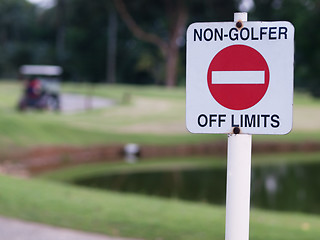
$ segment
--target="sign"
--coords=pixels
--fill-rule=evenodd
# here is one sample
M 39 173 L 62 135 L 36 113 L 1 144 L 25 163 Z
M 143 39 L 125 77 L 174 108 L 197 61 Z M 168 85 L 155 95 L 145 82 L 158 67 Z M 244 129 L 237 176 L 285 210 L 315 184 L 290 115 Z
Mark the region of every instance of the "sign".
M 240 133 L 253 134 L 287 134 L 292 128 L 293 78 L 294 31 L 292 24 L 288 22 L 243 22 L 241 28 L 237 27 L 235 22 L 224 22 L 222 23 L 195 23 L 189 26 L 187 32 L 186 103 L 186 120 L 188 131 L 195 133 L 232 133 L 235 127 L 240 128 Z
M 250 108 L 259 102 L 263 97 L 268 89 L 269 81 L 269 68 L 264 58 L 259 52 L 252 48 L 245 45 L 233 45 L 223 49 L 214 57 L 209 66 L 207 76 L 209 90 L 215 100 L 221 105 L 229 109 L 236 110 L 242 110 Z M 243 59 L 240 61 L 237 59 Z

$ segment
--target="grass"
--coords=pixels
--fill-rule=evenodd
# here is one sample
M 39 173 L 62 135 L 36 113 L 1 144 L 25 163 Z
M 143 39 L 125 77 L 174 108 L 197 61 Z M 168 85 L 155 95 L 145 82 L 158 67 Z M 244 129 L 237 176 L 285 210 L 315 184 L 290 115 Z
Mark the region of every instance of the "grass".
M 183 87 L 171 89 L 161 87 L 149 86 L 105 85 L 69 84 L 63 84 L 63 92 L 94 95 L 111 98 L 118 103 L 114 106 L 106 109 L 94 110 L 73 114 L 59 114 L 47 112 L 40 113 L 33 111 L 21 114 L 14 110 L 20 95 L 21 87 L 17 82 L 0 82 L 0 143 L 4 147 L 29 147 L 43 145 L 61 144 L 80 145 L 136 142 L 142 144 L 176 144 L 205 142 L 226 139 L 226 135 L 208 134 L 189 134 L 185 127 L 185 91 Z M 295 98 L 295 111 L 294 120 L 295 126 L 293 132 L 284 136 L 254 136 L 255 141 L 265 140 L 272 141 L 302 141 L 311 140 L 320 141 L 320 110 L 320 101 L 312 98 L 305 93 L 296 93 Z
M 193 136 L 187 133 L 184 126 L 183 89 L 168 90 L 163 88 L 151 87 L 141 88 L 130 86 L 116 86 L 110 85 L 96 86 L 90 94 L 94 94 L 100 96 L 113 98 L 117 101 L 117 105 L 110 108 L 99 110 L 91 110 L 75 114 L 59 114 L 47 112 L 39 112 L 33 111 L 22 113 L 15 111 L 15 107 L 20 96 L 21 88 L 17 82 L 0 82 L 0 143 L 5 147 L 26 147 L 42 145 L 59 144 L 84 145 L 92 144 L 117 143 L 123 143 L 134 142 L 148 144 L 169 144 L 189 142 L 210 141 L 220 136 Z M 67 84 L 63 86 L 64 92 L 69 92 L 87 94 L 88 88 L 81 85 Z M 172 128 L 177 128 L 181 129 L 170 135 L 169 131 L 164 131 L 165 127 Z M 130 99 L 123 102 L 123 95 L 130 95 Z
M 7 216 L 65 227 L 97 232 L 109 235 L 132 237 L 145 239 L 182 240 L 193 240 L 197 239 L 206 240 L 219 240 L 224 239 L 224 222 L 225 211 L 224 207 L 197 203 L 193 203 L 175 200 L 169 200 L 153 197 L 144 197 L 132 194 L 123 194 L 105 191 L 94 190 L 39 180 L 27 180 L 17 179 L 5 176 L 0 176 L 0 214 Z M 250 239 L 255 240 L 265 239 L 272 240 L 305 240 L 318 239 L 320 234 L 320 220 L 318 216 L 296 213 L 281 213 L 252 209 L 251 214 L 251 223 Z
M 224 238 L 224 221 L 225 211 L 224 207 L 204 204 L 118 193 L 82 188 L 42 179 L 23 180 L 0 175 L 0 214 L 22 219 L 117 236 L 123 236 L 150 239 L 182 240 L 201 239 L 219 240 Z M 84 94 L 95 95 L 115 99 L 118 104 L 111 108 L 74 114 L 62 114 L 29 112 L 21 115 L 14 110 L 21 88 L 16 82 L 0 82 L 0 143 L 3 149 L 7 148 L 26 147 L 53 144 L 70 144 L 77 145 L 136 142 L 142 144 L 168 144 L 193 143 L 226 139 L 225 135 L 213 135 L 189 134 L 185 129 L 185 88 L 168 89 L 157 87 L 139 87 L 120 85 L 100 85 L 88 88 L 86 84 L 65 84 L 62 91 Z M 272 240 L 318 240 L 320 235 L 320 216 L 295 213 L 280 213 L 253 209 L 251 213 L 251 222 L 250 239 L 255 240 L 265 239 Z M 148 171 L 153 168 L 184 167 L 225 167 L 225 160 L 212 162 L 211 158 L 201 159 L 190 158 L 171 163 L 172 158 L 162 162 L 139 163 L 135 165 L 119 164 L 86 165 L 54 173 L 45 177 L 62 181 L 69 181 L 78 177 L 117 171 Z M 320 101 L 312 99 L 305 93 L 296 93 L 295 98 L 295 118 L 298 122 L 298 126 L 291 134 L 284 136 L 254 136 L 254 140 L 291 141 L 320 140 L 320 128 L 318 124 L 320 117 Z M 262 164 L 295 163 L 303 160 L 311 162 L 320 160 L 319 153 L 308 154 L 295 154 L 255 156 L 252 164 Z M 312 117 L 304 114 L 312 112 Z
M 74 167 L 66 168 L 61 169 L 42 174 L 38 177 L 46 179 L 50 179 L 56 181 L 68 182 L 72 182 L 77 179 L 85 178 L 95 176 L 121 173 L 148 172 L 155 170 L 160 171 L 165 171 L 169 169 L 194 169 L 205 168 L 220 167 L 225 166 L 225 162 L 223 157 L 213 159 L 208 157 L 190 157 L 188 158 L 181 158 L 149 159 L 132 164 L 123 162 L 124 163 L 96 163 L 79 165 Z
M 165 171 L 169 169 L 186 169 L 219 168 L 226 168 L 226 156 L 211 156 L 207 157 L 188 157 L 178 158 L 144 159 L 133 164 L 123 162 L 117 163 L 96 163 L 84 164 L 52 171 L 39 175 L 38 178 L 47 179 L 64 182 L 73 182 L 78 179 L 89 178 L 94 176 L 123 173 L 148 172 L 156 170 L 159 171 Z M 266 166 L 283 164 L 281 165 L 320 163 L 320 152 L 311 152 L 309 153 L 294 153 L 262 154 L 255 154 L 252 158 L 252 166 Z

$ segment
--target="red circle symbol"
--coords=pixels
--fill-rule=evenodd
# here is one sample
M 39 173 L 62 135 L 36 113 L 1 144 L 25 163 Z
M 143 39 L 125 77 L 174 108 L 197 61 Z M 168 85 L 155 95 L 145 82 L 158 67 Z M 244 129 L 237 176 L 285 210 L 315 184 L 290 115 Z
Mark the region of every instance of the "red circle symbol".
M 219 52 L 216 55 L 212 60 L 208 68 L 207 79 L 209 89 L 214 99 L 220 104 L 228 109 L 237 110 L 243 110 L 251 107 L 258 103 L 263 97 L 268 89 L 269 81 L 269 68 L 263 56 L 256 50 L 251 47 L 244 45 L 233 45 L 223 49 Z

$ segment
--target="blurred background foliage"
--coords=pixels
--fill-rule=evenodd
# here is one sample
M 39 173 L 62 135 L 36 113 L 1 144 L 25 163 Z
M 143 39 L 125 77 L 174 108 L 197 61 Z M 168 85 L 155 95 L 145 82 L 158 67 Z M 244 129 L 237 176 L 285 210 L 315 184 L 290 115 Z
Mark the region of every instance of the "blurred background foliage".
M 0 78 L 18 78 L 17 68 L 23 64 L 57 64 L 63 66 L 65 80 L 80 82 L 98 82 L 165 85 L 172 86 L 185 84 L 185 32 L 188 25 L 193 22 L 204 21 L 232 21 L 234 11 L 244 10 L 249 12 L 249 20 L 274 21 L 284 20 L 292 22 L 296 29 L 295 40 L 295 87 L 311 92 L 315 96 L 320 97 L 320 32 L 316 30 L 320 20 L 320 0 L 176 0 L 172 1 L 166 0 L 157 1 L 137 0 L 132 1 L 124 0 L 57 0 L 52 8 L 41 8 L 25 0 L 0 0 Z

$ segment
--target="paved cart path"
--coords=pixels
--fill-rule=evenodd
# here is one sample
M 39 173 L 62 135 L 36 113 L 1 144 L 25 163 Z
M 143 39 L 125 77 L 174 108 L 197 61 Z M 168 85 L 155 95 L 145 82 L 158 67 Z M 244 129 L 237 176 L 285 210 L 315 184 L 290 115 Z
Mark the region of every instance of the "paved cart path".
M 65 93 L 61 95 L 61 111 L 64 113 L 74 113 L 83 111 L 91 109 L 96 109 L 109 107 L 115 104 L 114 100 L 109 99 L 100 97 L 92 96 L 88 96 L 77 94 L 73 94 Z
M 111 237 L 105 236 L 105 235 L 89 233 L 80 231 L 63 228 L 49 226 L 44 224 L 29 222 L 3 217 L 0 217 L 0 240 L 132 240 L 134 239 Z

